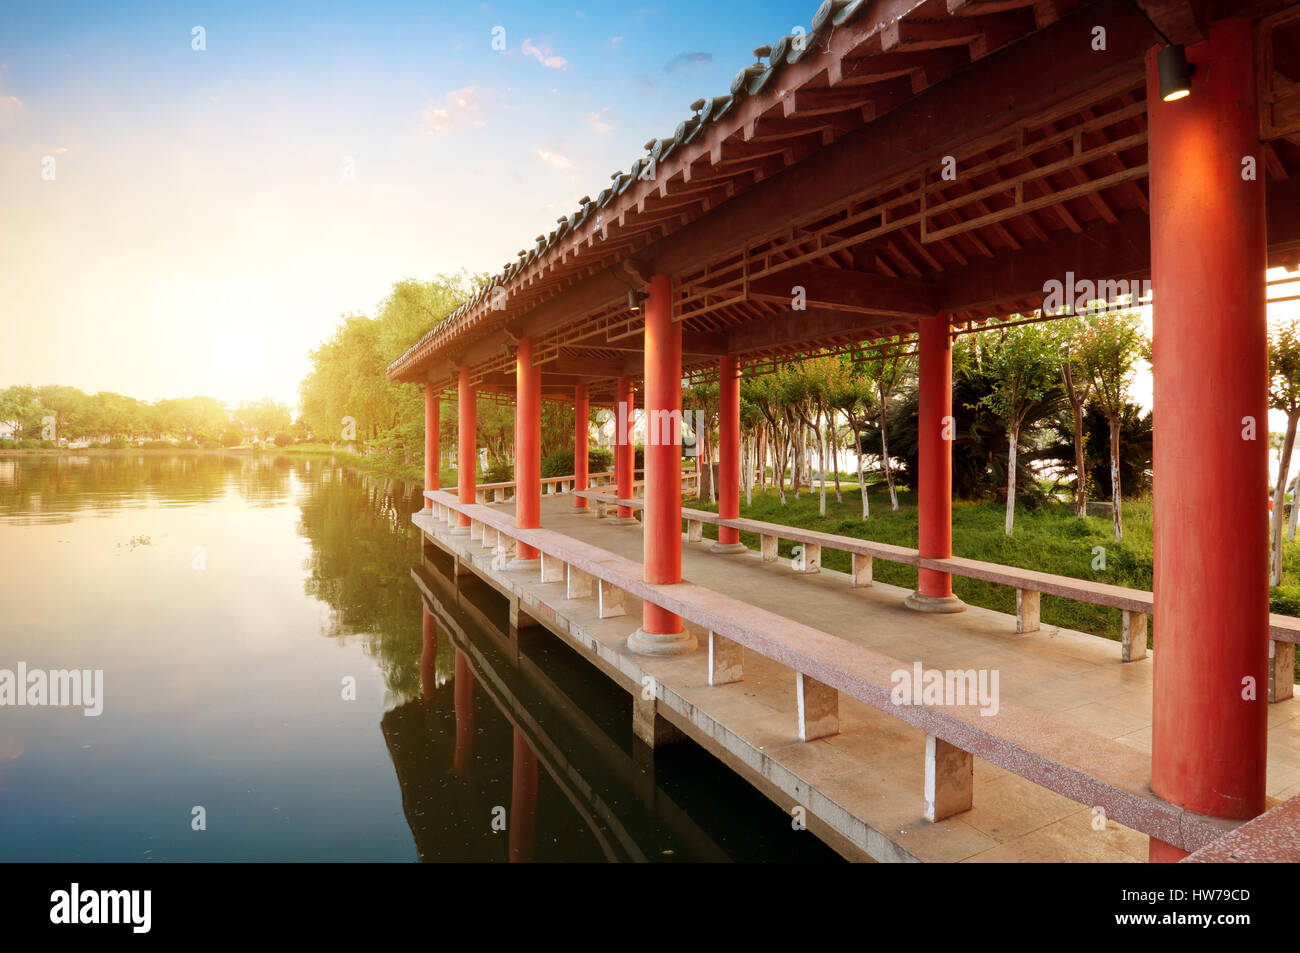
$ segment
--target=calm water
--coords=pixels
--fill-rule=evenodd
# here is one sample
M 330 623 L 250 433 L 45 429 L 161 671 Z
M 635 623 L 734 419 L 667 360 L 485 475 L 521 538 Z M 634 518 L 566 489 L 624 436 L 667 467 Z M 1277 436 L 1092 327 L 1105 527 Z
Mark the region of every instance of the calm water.
M 121 455 L 0 458 L 0 670 L 102 669 L 103 714 L 87 718 L 80 708 L 0 706 L 0 860 L 655 860 L 833 860 L 834 855 L 807 832 L 790 831 L 789 817 L 689 742 L 651 758 L 631 738 L 629 697 L 555 639 L 534 636 L 516 659 L 504 637 L 506 605 L 482 582 L 448 579 L 449 563 L 437 552 L 424 553 L 407 517 L 420 503 L 416 487 L 369 479 L 321 460 L 219 455 Z M 206 813 L 206 831 L 192 829 L 195 807 Z

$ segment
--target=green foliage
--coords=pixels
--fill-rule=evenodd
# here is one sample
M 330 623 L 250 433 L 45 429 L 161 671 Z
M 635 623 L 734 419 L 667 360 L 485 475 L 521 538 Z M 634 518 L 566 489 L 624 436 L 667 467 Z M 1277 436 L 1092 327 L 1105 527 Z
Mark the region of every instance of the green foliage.
M 228 430 L 221 435 L 220 442 L 223 447 L 236 447 L 243 443 L 243 434 L 236 430 Z
M 491 463 L 483 477 L 482 483 L 501 483 L 514 482 L 514 469 L 509 461 L 498 460 Z
M 278 447 L 285 447 L 292 443 L 293 439 L 289 433 L 282 431 L 275 434 L 274 439 L 274 444 Z

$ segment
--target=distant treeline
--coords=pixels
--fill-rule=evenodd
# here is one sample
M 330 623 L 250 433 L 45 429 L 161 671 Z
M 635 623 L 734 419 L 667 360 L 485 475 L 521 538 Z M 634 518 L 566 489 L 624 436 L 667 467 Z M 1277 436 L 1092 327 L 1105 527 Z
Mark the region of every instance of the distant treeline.
M 0 433 L 22 445 L 56 446 L 64 442 L 101 442 L 115 445 L 142 440 L 166 440 L 201 446 L 237 445 L 249 438 L 268 439 L 306 436 L 301 424 L 295 428 L 289 408 L 269 398 L 231 408 L 216 398 L 204 396 L 146 401 L 111 392 L 86 393 L 74 387 L 62 385 L 31 386 L 15 385 L 0 391 Z

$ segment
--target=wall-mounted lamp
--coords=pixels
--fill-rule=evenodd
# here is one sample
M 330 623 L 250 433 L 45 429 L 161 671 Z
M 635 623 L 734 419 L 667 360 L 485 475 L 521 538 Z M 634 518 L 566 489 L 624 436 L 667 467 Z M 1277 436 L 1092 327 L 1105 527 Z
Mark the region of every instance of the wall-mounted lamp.
M 1169 44 L 1158 53 L 1157 63 L 1160 95 L 1165 102 L 1171 102 L 1184 98 L 1191 93 L 1191 77 L 1195 69 L 1187 61 L 1184 46 Z
M 634 312 L 641 310 L 641 302 L 646 298 L 645 294 L 634 289 L 630 288 L 628 291 L 628 310 Z

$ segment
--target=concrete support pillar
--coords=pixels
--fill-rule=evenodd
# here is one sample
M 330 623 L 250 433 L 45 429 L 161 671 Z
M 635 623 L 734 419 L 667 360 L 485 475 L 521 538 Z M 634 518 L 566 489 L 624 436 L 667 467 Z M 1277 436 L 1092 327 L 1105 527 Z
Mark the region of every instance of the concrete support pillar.
M 475 504 L 477 462 L 476 431 L 476 392 L 470 382 L 470 372 L 468 367 L 463 366 L 459 368 L 458 393 L 458 501 L 463 504 Z M 452 531 L 452 535 L 467 535 L 470 521 L 469 517 L 459 513 L 455 527 Z
M 589 402 L 586 384 L 575 384 L 575 398 L 574 409 L 575 413 L 574 482 L 573 491 L 586 491 L 589 487 L 588 471 L 589 453 Z M 584 497 L 574 496 L 573 507 L 576 510 L 584 512 L 588 509 L 588 500 Z
M 737 360 L 734 355 L 724 355 L 719 360 L 719 442 L 718 512 L 721 517 L 734 519 L 739 517 L 740 453 L 740 383 Z M 712 551 L 723 553 L 744 552 L 748 549 L 740 542 L 738 530 L 732 527 L 718 526 L 718 542 L 711 547 Z M 709 461 L 701 460 L 702 465 L 709 466 Z
M 432 383 L 425 383 L 425 469 L 424 490 L 439 490 L 440 446 L 440 404 L 437 392 Z M 432 502 L 426 499 L 424 505 L 425 510 L 432 508 Z
M 1159 622 L 1153 693 L 1152 789 L 1164 799 L 1197 813 L 1237 819 L 1259 815 L 1265 807 L 1268 629 L 1268 510 L 1260 504 L 1269 481 L 1267 458 L 1266 230 L 1263 173 L 1243 178 L 1246 158 L 1262 169 L 1263 157 L 1258 135 L 1255 54 L 1251 22 L 1242 18 L 1210 25 L 1207 40 L 1185 51 L 1194 69 L 1189 97 L 1170 102 L 1160 100 L 1155 47 L 1147 55 L 1154 358 L 1154 548 L 1154 618 Z M 1175 861 L 1186 853 L 1152 838 L 1150 860 Z M 1225 478 L 1243 491 L 1223 494 Z
M 516 359 L 515 468 L 515 514 L 517 528 L 536 528 L 540 527 L 541 469 L 540 447 L 541 371 L 533 362 L 533 338 L 521 338 L 518 343 Z M 521 568 L 534 564 L 540 555 L 535 548 L 517 540 L 515 558 L 508 568 Z
M 682 530 L 681 510 L 681 325 L 673 321 L 673 283 L 669 275 L 654 275 L 651 280 L 645 306 L 645 401 L 647 432 L 645 449 L 644 546 L 643 571 L 646 583 L 671 584 L 681 581 Z M 651 655 L 680 655 L 696 649 L 696 637 L 684 629 L 682 618 L 644 599 L 642 626 L 628 638 L 631 651 Z
M 517 726 L 513 731 L 513 747 L 511 804 L 508 820 L 509 842 L 509 859 L 511 863 L 528 862 L 533 859 L 538 786 L 538 769 L 536 756 Z
M 936 822 L 971 809 L 973 805 L 973 755 L 931 735 L 927 735 L 924 774 L 924 815 L 927 821 Z
M 465 654 L 457 648 L 455 662 L 453 699 L 455 723 L 455 741 L 453 761 L 453 771 L 457 777 L 465 777 L 473 756 L 474 723 L 473 700 L 473 673 Z
M 634 399 L 631 377 L 621 376 L 617 379 L 616 400 L 616 417 L 615 475 L 617 499 L 632 499 L 635 474 L 635 462 L 633 434 L 633 409 Z M 631 522 L 635 520 L 629 507 L 618 506 L 615 522 Z
M 952 347 L 949 316 L 944 314 L 919 320 L 918 503 L 918 551 L 922 557 L 943 558 L 951 556 L 952 443 L 956 433 L 952 413 Z M 952 594 L 950 574 L 921 568 L 918 573 L 918 589 L 904 600 L 907 607 L 924 612 L 948 613 L 963 611 L 966 605 Z

